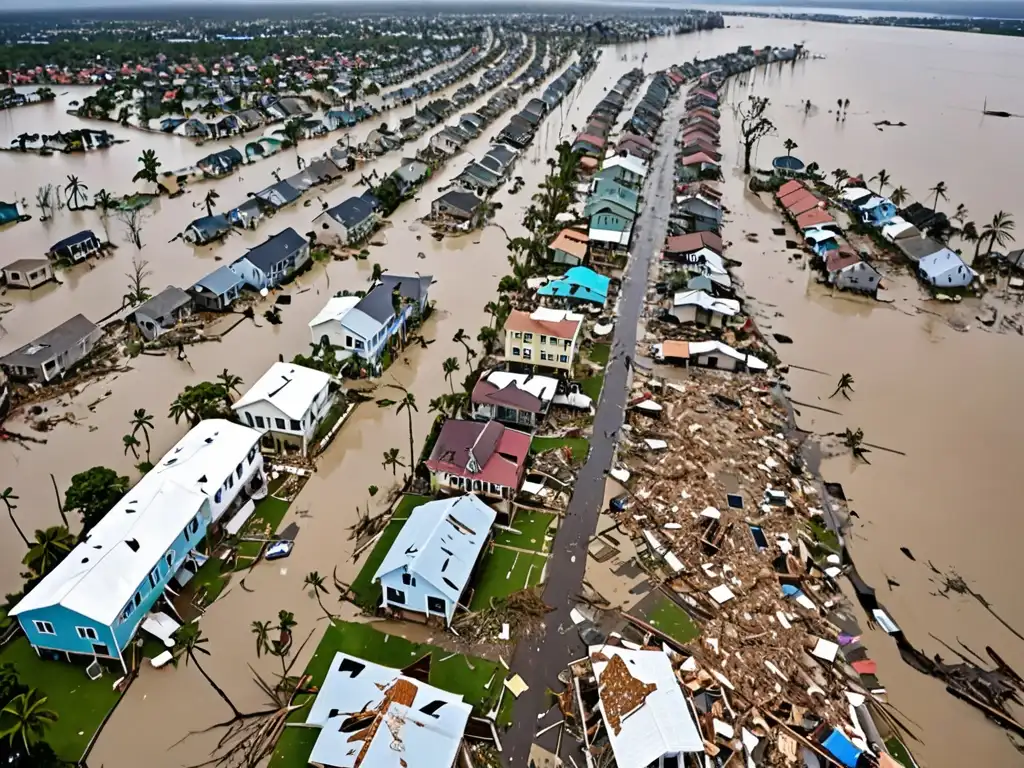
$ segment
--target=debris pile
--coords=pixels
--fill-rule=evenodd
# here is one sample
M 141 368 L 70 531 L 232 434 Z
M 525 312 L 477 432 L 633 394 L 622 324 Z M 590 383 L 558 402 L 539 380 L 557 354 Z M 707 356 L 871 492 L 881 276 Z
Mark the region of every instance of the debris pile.
M 470 613 L 459 614 L 452 623 L 452 627 L 460 638 L 471 643 L 480 642 L 493 642 L 495 637 L 510 637 L 510 628 L 515 627 L 516 640 L 520 640 L 538 628 L 544 616 L 550 609 L 543 601 L 541 587 L 538 586 L 516 592 L 501 598 L 491 598 L 491 605 L 487 608 Z

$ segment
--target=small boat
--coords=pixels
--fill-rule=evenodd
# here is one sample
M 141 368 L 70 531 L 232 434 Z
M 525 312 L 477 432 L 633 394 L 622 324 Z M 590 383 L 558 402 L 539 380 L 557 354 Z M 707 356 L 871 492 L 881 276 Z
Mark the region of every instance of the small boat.
M 989 116 L 993 116 L 997 117 L 1006 118 L 1012 117 L 1012 114 L 1008 112 L 999 110 L 989 110 L 987 107 L 987 97 L 986 97 L 983 108 L 983 114 Z

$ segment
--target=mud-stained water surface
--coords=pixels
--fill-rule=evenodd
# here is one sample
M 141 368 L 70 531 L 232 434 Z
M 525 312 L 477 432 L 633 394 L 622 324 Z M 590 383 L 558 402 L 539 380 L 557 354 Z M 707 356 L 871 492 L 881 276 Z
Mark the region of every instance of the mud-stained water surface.
M 963 333 L 903 275 L 890 280 L 893 305 L 829 295 L 811 282 L 801 262 L 788 259 L 777 213 L 744 189 L 734 124 L 723 119 L 729 255 L 744 262 L 739 274 L 761 310 L 760 324 L 794 339 L 778 349 L 784 362 L 826 373 L 791 369 L 792 398 L 840 411 L 842 417 L 802 407 L 799 425 L 819 433 L 862 428 L 867 441 L 902 451 L 905 456 L 874 450 L 869 466 L 842 456 L 825 461 L 824 475 L 843 483 L 856 513 L 851 548 L 862 576 L 876 587 L 910 639 L 928 653 L 945 652 L 927 633 L 977 649 L 991 644 L 1011 666 L 1024 670 L 1024 644 L 969 596 L 942 596 L 927 563 L 958 571 L 1011 626 L 1024 627 L 1024 603 L 1017 594 L 1024 570 L 1018 551 L 1024 528 L 1017 510 L 1016 466 L 1021 453 L 1017 385 L 1024 372 L 1024 338 L 987 331 L 966 306 L 956 308 L 970 327 Z M 526 185 L 515 195 L 501 188 L 495 220 L 513 237 L 522 232 L 521 215 L 545 173 L 544 161 L 617 78 L 647 54 L 647 71 L 740 47 L 800 43 L 828 58 L 772 68 L 727 86 L 723 117 L 750 92 L 769 97 L 778 135 L 762 140 L 756 159 L 765 167 L 791 137 L 802 159 L 872 175 L 882 168 L 926 204 L 929 188 L 942 179 L 950 190 L 949 210 L 962 201 L 980 223 L 1001 209 L 1024 216 L 1024 206 L 1007 159 L 1024 156 L 1024 135 L 1016 121 L 981 117 L 982 98 L 993 108 L 1024 114 L 1024 41 L 961 34 L 734 18 L 730 29 L 605 49 L 597 67 L 545 122 L 516 168 Z M 48 474 L 64 489 L 74 473 L 101 464 L 138 476 L 120 442 L 135 408 L 156 413 L 153 454 L 168 449 L 186 430 L 166 417 L 167 406 L 185 385 L 213 379 L 224 367 L 252 384 L 274 360 L 308 350 L 308 323 L 333 291 L 365 289 L 374 261 L 396 274 L 432 274 L 437 311 L 423 331 L 435 344 L 410 349 L 386 374 L 410 388 L 421 407 L 412 424 L 419 443 L 433 418 L 425 403 L 448 390 L 440 361 L 464 352 L 451 338 L 460 327 L 473 337 L 487 320 L 483 307 L 508 269 L 505 234 L 498 227 L 437 243 L 417 220 L 428 212 L 432 198 L 488 143 L 480 138 L 394 214 L 365 261 L 334 262 L 314 268 L 286 290 L 293 297 L 278 326 L 267 325 L 258 304 L 255 323 L 246 320 L 221 341 L 189 347 L 189 364 L 169 356 L 141 356 L 115 379 L 93 383 L 70 405 L 80 424 L 62 424 L 34 446 L 0 445 L 0 487 L 15 485 L 23 527 L 29 530 L 59 523 Z M 262 564 L 219 600 L 201 621 L 212 654 L 205 665 L 243 710 L 263 704 L 246 664 L 269 670 L 266 660 L 256 660 L 250 622 L 294 610 L 301 635 L 324 624 L 317 604 L 303 592 L 303 575 L 313 570 L 350 580 L 355 571 L 348 531 L 371 483 L 385 490 L 395 482 L 380 460 L 385 450 L 408 445 L 406 418 L 368 404 L 356 409 L 284 521 L 300 526 L 294 555 L 286 561 Z M 172 240 L 200 211 L 206 190 L 217 189 L 224 210 L 272 182 L 274 169 L 291 174 L 297 152 L 288 150 L 219 181 L 194 184 L 179 199 L 161 199 L 147 210 L 141 255 L 127 240 L 115 217 L 108 223 L 116 254 L 62 276 L 63 286 L 27 294 L 7 292 L 0 352 L 7 352 L 80 311 L 95 320 L 119 307 L 134 257 L 149 261 L 151 288 L 187 285 L 288 225 L 306 233 L 323 200 L 334 205 L 360 189 L 356 173 L 263 223 L 258 230 L 201 250 Z M 110 768 L 168 768 L 203 761 L 211 747 L 210 737 L 177 740 L 230 714 L 192 667 L 143 669 L 97 743 L 89 763 Z M 926 766 L 1011 765 L 1021 760 L 1001 731 L 903 663 L 886 635 L 872 630 L 867 642 L 894 705 L 905 714 L 923 743 L 910 745 Z M 90 188 L 129 193 L 142 149 L 153 148 L 167 169 L 186 166 L 224 144 L 197 147 L 179 138 L 110 128 L 129 143 L 89 155 L 44 157 L 0 153 L 0 198 L 34 198 L 37 186 L 75 174 Z M 83 228 L 104 229 L 96 212 L 63 212 L 50 222 L 28 221 L 0 233 L 5 259 L 40 256 L 54 242 Z M 26 132 L 66 130 L 87 124 L 64 111 L 88 92 L 73 88 L 53 104 L 6 112 L 0 121 L 0 143 Z M 19 585 L 21 542 L 10 534 L 1 540 L 0 583 L 8 592 Z M 385 174 L 428 137 L 365 166 Z M 339 134 L 300 143 L 298 153 L 310 159 L 330 147 Z M 844 371 L 857 381 L 851 400 L 827 399 Z M 839 98 L 851 100 L 845 122 L 830 113 Z M 879 131 L 873 124 L 884 119 L 908 125 Z M 353 145 L 376 125 L 353 128 Z M 391 123 L 412 112 L 410 107 L 387 114 Z M 110 392 L 91 412 L 85 405 Z M 901 585 L 886 592 L 886 576 Z

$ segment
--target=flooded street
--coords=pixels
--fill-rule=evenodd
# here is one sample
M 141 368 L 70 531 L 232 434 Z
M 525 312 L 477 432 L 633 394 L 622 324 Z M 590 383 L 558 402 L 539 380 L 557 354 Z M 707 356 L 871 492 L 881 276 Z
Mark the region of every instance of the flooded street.
M 780 215 L 744 190 L 734 124 L 723 118 L 729 256 L 744 262 L 739 274 L 766 314 L 758 322 L 795 340 L 777 349 L 784 362 L 825 372 L 791 371 L 792 398 L 843 412 L 842 417 L 804 408 L 799 424 L 818 433 L 862 428 L 867 441 L 903 451 L 906 457 L 874 450 L 870 467 L 839 456 L 823 466 L 826 479 L 842 482 L 856 512 L 851 548 L 862 576 L 876 588 L 913 643 L 930 654 L 944 651 L 927 633 L 980 650 L 990 644 L 1015 668 L 1024 670 L 1024 645 L 970 597 L 934 597 L 940 586 L 926 562 L 944 572 L 954 569 L 1011 625 L 1024 627 L 1024 603 L 1016 594 L 1024 569 L 1014 549 L 1024 530 L 1013 500 L 1016 382 L 1024 372 L 1024 338 L 988 332 L 969 315 L 970 331 L 960 334 L 937 316 L 915 313 L 916 305 L 932 309 L 906 277 L 898 278 L 893 306 L 828 295 L 812 284 L 802 264 L 787 260 L 784 238 L 771 236 Z M 767 167 L 789 137 L 799 145 L 794 154 L 828 172 L 837 167 L 872 175 L 882 168 L 926 205 L 927 189 L 942 179 L 950 190 L 944 211 L 963 202 L 980 225 L 1001 209 L 1024 218 L 1015 176 L 991 172 L 1024 153 L 1021 122 L 981 116 L 985 95 L 991 108 L 1024 114 L 1024 40 L 938 32 L 734 18 L 723 30 L 604 49 L 598 65 L 545 121 L 513 172 L 527 182 L 515 196 L 506 184 L 493 198 L 503 206 L 493 219 L 513 237 L 523 233 L 521 215 L 547 170 L 544 162 L 618 77 L 648 55 L 645 71 L 750 46 L 803 44 L 828 58 L 775 67 L 728 86 L 722 118 L 748 93 L 769 97 L 777 135 L 761 140 L 755 164 Z M 0 445 L 0 487 L 15 486 L 21 525 L 28 531 L 60 523 L 48 475 L 64 490 L 73 474 L 99 464 L 138 478 L 120 442 L 137 407 L 156 414 L 152 453 L 158 457 L 186 431 L 166 416 L 168 405 L 186 385 L 212 379 L 225 367 L 251 385 L 275 360 L 309 350 L 308 322 L 336 290 L 365 290 L 374 261 L 396 274 L 433 274 L 436 311 L 422 333 L 436 342 L 425 349 L 412 348 L 387 372 L 417 396 L 412 428 L 419 445 L 433 420 L 426 403 L 448 390 L 440 361 L 466 355 L 452 337 L 460 327 L 473 339 L 488 319 L 482 309 L 507 271 L 506 236 L 499 227 L 437 242 L 418 220 L 444 186 L 489 145 L 481 137 L 395 212 L 367 259 L 317 265 L 284 291 L 293 296 L 277 327 L 262 320 L 264 305 L 222 340 L 188 348 L 190 365 L 171 356 L 139 356 L 113 381 L 92 383 L 72 406 L 81 423 L 49 432 L 46 445 Z M 201 621 L 212 654 L 204 665 L 244 711 L 264 704 L 246 665 L 273 668 L 255 657 L 250 623 L 294 610 L 300 639 L 325 620 L 301 585 L 309 570 L 349 581 L 356 571 L 348 531 L 371 483 L 385 491 L 396 482 L 380 459 L 390 447 L 407 453 L 407 418 L 367 403 L 356 409 L 284 520 L 301 529 L 291 559 L 258 565 L 240 590 L 237 579 Z M 127 241 L 115 216 L 108 220 L 116 254 L 60 276 L 65 285 L 4 295 L 15 308 L 1 319 L 0 353 L 8 352 L 80 311 L 94 321 L 119 307 L 133 258 L 147 259 L 154 293 L 170 283 L 184 287 L 288 226 L 305 233 L 324 202 L 334 205 L 360 190 L 358 172 L 220 245 L 198 250 L 172 238 L 203 211 L 200 202 L 209 188 L 218 190 L 222 211 L 294 169 L 296 150 L 287 150 L 222 180 L 195 183 L 178 199 L 161 198 L 148 209 L 141 254 Z M 190 730 L 203 728 L 230 714 L 192 667 L 144 669 L 104 730 L 88 762 L 108 768 L 172 768 L 206 759 L 212 742 L 205 736 L 168 749 Z M 167 170 L 185 166 L 229 143 L 196 146 L 183 139 L 80 120 L 64 111 L 89 90 L 74 87 L 53 102 L 0 114 L 0 143 L 23 133 L 97 126 L 131 141 L 103 152 L 50 158 L 0 152 L 1 199 L 27 198 L 32 208 L 37 186 L 76 174 L 89 188 L 127 194 L 143 148 L 153 148 Z M 893 702 L 925 743 L 909 745 L 927 766 L 1012 765 L 1018 757 L 1002 732 L 905 665 L 885 633 L 874 631 L 865 639 Z M 104 230 L 97 212 L 62 212 L 46 224 L 34 219 L 0 232 L 6 259 L 39 257 L 56 241 L 81 229 Z M 1 541 L 0 584 L 9 592 L 20 584 L 22 542 L 10 534 Z M 428 135 L 359 169 L 388 173 L 430 139 Z M 298 145 L 303 158 L 319 156 L 343 134 L 336 133 Z M 844 371 L 857 380 L 851 401 L 827 398 Z M 849 117 L 838 124 L 828 110 L 839 98 L 850 99 Z M 380 123 L 372 121 L 353 128 L 353 146 Z M 390 125 L 414 111 L 411 105 L 382 115 Z M 872 123 L 885 119 L 908 126 L 878 130 Z M 85 404 L 111 392 L 91 413 Z M 488 137 L 502 128 L 507 115 L 490 126 Z M 887 575 L 901 585 L 886 592 Z

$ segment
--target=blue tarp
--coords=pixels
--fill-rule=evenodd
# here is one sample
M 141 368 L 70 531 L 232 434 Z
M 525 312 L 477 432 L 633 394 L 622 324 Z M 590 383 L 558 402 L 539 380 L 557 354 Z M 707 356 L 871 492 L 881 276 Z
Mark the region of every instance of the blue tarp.
M 857 762 L 862 751 L 855 746 L 847 737 L 837 730 L 833 729 L 830 735 L 822 742 L 822 746 L 842 764 L 848 768 L 856 768 Z

